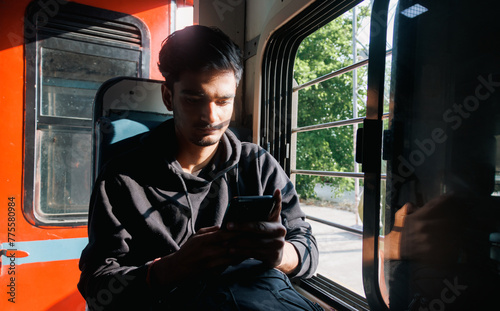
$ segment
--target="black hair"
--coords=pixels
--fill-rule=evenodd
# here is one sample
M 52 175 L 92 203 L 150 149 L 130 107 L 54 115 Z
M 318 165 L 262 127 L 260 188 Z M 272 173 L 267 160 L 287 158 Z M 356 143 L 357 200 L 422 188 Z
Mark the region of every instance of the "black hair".
M 164 78 L 167 86 L 170 90 L 173 90 L 173 84 L 178 81 L 182 72 L 187 71 L 228 70 L 234 71 L 237 85 L 241 78 L 243 70 L 241 51 L 237 45 L 225 34 L 217 28 L 198 25 L 194 25 L 175 32 L 168 36 L 164 41 L 160 50 L 158 67 Z

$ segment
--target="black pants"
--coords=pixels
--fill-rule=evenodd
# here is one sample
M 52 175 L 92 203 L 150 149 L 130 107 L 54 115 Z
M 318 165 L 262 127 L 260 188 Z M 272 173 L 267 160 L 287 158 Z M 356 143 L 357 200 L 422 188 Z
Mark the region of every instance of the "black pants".
M 281 271 L 264 267 L 254 260 L 247 260 L 237 266 L 230 267 L 218 278 L 207 281 L 201 281 L 197 284 L 192 284 L 180 287 L 169 294 L 163 301 L 162 310 L 199 310 L 208 311 L 217 310 L 224 311 L 263 310 L 267 311 L 282 310 L 293 310 L 302 311 L 306 310 L 319 311 L 324 311 L 318 304 L 314 303 L 298 293 L 293 287 L 288 277 Z

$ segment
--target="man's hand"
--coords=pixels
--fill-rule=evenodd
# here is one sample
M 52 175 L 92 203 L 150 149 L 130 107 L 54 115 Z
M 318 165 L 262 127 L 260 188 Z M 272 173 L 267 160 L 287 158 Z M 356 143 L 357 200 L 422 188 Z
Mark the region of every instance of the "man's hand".
M 150 271 L 151 284 L 164 286 L 173 285 L 179 282 L 204 275 L 215 274 L 222 271 L 227 267 L 235 262 L 234 256 L 231 256 L 228 251 L 228 246 L 231 241 L 237 239 L 239 233 L 230 232 L 223 230 L 216 226 L 201 229 L 194 235 L 177 251 L 162 258 L 154 263 Z
M 274 194 L 276 205 L 274 210 L 268 221 L 262 222 L 238 223 L 229 223 L 227 230 L 222 230 L 217 226 L 202 228 L 194 235 L 177 251 L 162 258 L 155 262 L 150 271 L 151 284 L 164 286 L 173 285 L 185 280 L 203 275 L 217 274 L 227 267 L 238 263 L 249 258 L 260 260 L 271 267 L 275 267 L 288 274 L 293 272 L 299 264 L 299 258 L 294 246 L 290 243 L 285 241 L 286 229 L 281 223 L 281 192 L 277 189 Z
M 285 241 L 286 229 L 281 223 L 281 193 L 278 188 L 274 194 L 275 202 L 276 206 L 268 221 L 260 222 L 238 223 L 228 223 L 228 228 L 229 232 L 239 233 L 241 237 L 229 243 L 229 254 L 239 259 L 253 258 L 259 260 L 272 267 L 276 267 L 285 273 L 292 273 L 299 264 L 299 260 L 297 252 L 292 244 Z

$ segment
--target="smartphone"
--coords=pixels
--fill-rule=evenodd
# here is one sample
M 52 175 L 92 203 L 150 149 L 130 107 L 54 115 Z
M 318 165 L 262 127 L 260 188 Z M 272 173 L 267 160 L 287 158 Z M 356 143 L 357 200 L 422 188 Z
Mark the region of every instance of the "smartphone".
M 266 195 L 262 196 L 238 196 L 231 199 L 224 216 L 221 228 L 226 228 L 227 222 L 246 222 L 267 221 L 275 208 L 275 201 L 272 195 Z

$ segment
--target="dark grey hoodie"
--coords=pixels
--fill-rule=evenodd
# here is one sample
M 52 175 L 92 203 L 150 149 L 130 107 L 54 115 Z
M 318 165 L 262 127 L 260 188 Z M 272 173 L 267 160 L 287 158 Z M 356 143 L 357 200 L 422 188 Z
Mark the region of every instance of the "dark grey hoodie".
M 124 306 L 146 310 L 153 306 L 158 294 L 150 290 L 146 282 L 147 266 L 153 259 L 173 253 L 200 228 L 221 224 L 229 199 L 237 195 L 255 195 L 272 194 L 278 187 L 282 192 L 282 221 L 287 230 L 286 240 L 292 243 L 300 254 L 301 266 L 292 277 L 309 277 L 315 272 L 318 260 L 318 250 L 309 225 L 304 219 L 294 187 L 275 159 L 263 149 L 254 144 L 240 142 L 229 130 L 224 134 L 213 161 L 195 176 L 184 172 L 175 158 L 177 146 L 173 120 L 168 120 L 150 133 L 142 135 L 137 145 L 129 151 L 115 158 L 107 164 L 94 186 L 89 209 L 89 243 L 82 253 L 80 261 L 81 277 L 78 287 L 90 307 L 97 310 L 117 309 Z

